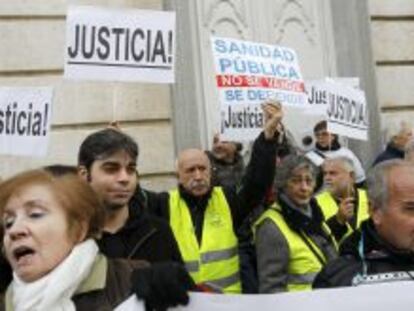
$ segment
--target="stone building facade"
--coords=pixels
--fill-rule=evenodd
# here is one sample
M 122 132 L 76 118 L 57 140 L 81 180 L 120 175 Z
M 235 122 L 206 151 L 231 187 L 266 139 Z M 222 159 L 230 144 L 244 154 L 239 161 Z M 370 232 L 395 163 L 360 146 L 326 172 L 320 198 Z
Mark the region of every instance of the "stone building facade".
M 209 45 L 211 34 L 289 46 L 295 49 L 299 56 L 303 75 L 307 79 L 329 76 L 347 77 L 358 76 L 369 101 L 371 129 L 369 142 L 350 141 L 349 145 L 368 165 L 381 146 L 380 121 L 382 115 L 385 121 L 412 114 L 414 88 L 410 86 L 410 79 L 414 74 L 414 39 L 414 0 L 225 0 L 1 0 L 0 7 L 0 86 L 38 86 L 51 85 L 55 87 L 51 138 L 48 157 L 40 159 L 1 156 L 0 175 L 5 177 L 25 169 L 53 163 L 75 164 L 78 145 L 88 133 L 104 127 L 114 119 L 119 120 L 123 129 L 134 137 L 140 145 L 139 170 L 144 185 L 156 190 L 167 189 L 175 184 L 174 169 L 175 155 L 179 149 L 191 146 L 208 148 L 217 124 L 216 112 L 218 107 L 214 85 L 211 49 Z M 67 7 L 72 4 L 80 4 L 160 10 L 173 10 L 177 12 L 177 45 L 176 84 L 164 85 L 136 83 L 82 82 L 64 80 L 62 76 L 65 39 L 65 18 Z M 288 125 L 295 129 L 304 121 L 296 119 L 294 111 L 287 114 Z

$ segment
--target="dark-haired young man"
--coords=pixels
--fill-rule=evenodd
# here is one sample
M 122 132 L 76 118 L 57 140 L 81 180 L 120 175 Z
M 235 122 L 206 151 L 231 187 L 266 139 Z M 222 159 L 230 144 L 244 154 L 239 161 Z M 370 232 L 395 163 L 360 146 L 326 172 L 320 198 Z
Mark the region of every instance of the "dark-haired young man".
M 136 166 L 138 154 L 138 146 L 132 138 L 118 130 L 109 128 L 90 134 L 81 144 L 78 155 L 78 174 L 90 184 L 102 201 L 106 208 L 107 216 L 103 236 L 98 243 L 108 257 L 117 257 L 133 259 L 144 259 L 150 262 L 171 261 L 182 262 L 176 241 L 168 224 L 162 220 L 145 213 L 147 193 L 139 187 Z
M 78 155 L 78 174 L 90 184 L 105 206 L 107 212 L 103 235 L 98 243 L 100 249 L 107 257 L 116 258 L 146 260 L 152 264 L 149 268 L 135 270 L 132 276 L 135 284 L 140 284 L 133 289 L 139 298 L 145 300 L 147 309 L 164 310 L 178 304 L 187 304 L 189 300 L 187 291 L 193 288 L 194 284 L 183 266 L 178 246 L 171 229 L 165 221 L 148 214 L 147 200 L 149 193 L 139 187 L 137 169 L 138 145 L 130 136 L 115 128 L 109 128 L 90 134 L 81 144 Z

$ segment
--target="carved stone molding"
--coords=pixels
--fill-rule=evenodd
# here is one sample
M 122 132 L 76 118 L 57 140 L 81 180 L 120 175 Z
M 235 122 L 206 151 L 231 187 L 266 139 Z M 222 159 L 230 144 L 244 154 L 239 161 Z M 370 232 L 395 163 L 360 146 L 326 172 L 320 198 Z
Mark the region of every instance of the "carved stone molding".
M 232 36 L 236 35 L 237 38 L 247 39 L 248 35 L 248 20 L 245 1 L 239 0 L 213 0 L 211 1 L 203 1 L 203 9 L 201 17 L 203 21 L 204 33 L 212 35 L 224 35 L 223 30 L 228 33 L 233 28 Z
M 304 35 L 311 45 L 315 45 L 317 41 L 317 36 L 315 27 L 315 23 L 312 17 L 312 15 L 307 12 L 307 9 L 304 5 L 304 1 L 292 0 L 287 0 L 275 5 L 274 12 L 274 17 L 275 15 L 273 26 L 275 35 L 275 43 L 281 43 L 286 32 L 285 31 L 286 27 L 291 23 L 296 23 L 302 27 Z
M 211 25 L 211 23 L 215 18 L 215 17 L 219 15 L 223 15 L 223 11 L 228 7 L 233 13 L 234 19 L 241 23 L 244 27 L 248 27 L 248 23 L 246 13 L 246 6 L 245 1 L 241 0 L 214 0 L 210 1 L 203 1 L 203 19 L 205 25 Z

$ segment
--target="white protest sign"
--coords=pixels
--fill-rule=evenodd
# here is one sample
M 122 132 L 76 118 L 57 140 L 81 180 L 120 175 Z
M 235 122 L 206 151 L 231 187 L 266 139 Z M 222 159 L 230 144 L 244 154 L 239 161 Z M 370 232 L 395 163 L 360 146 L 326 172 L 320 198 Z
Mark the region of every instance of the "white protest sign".
M 327 114 L 328 120 L 328 131 L 339 135 L 362 140 L 368 140 L 368 129 L 369 125 L 368 112 L 365 95 L 363 91 L 339 83 L 327 82 L 329 90 Z
M 336 83 L 359 89 L 359 78 L 355 77 L 351 77 L 349 78 L 329 78 L 313 80 L 309 80 L 305 81 L 305 88 L 308 95 L 308 105 L 306 111 L 307 114 L 318 115 L 326 117 L 327 113 L 328 101 L 328 97 L 330 86 L 329 82 Z
M 261 43 L 237 40 L 228 38 L 211 37 L 216 78 L 216 84 L 218 89 L 221 113 L 221 128 L 220 132 L 225 139 L 234 140 L 253 140 L 262 129 L 264 120 L 260 104 L 269 99 L 279 100 L 284 105 L 300 107 L 306 105 L 307 97 L 304 88 L 304 82 L 299 67 L 298 59 L 294 50 L 289 48 Z
M 66 34 L 65 65 L 64 77 L 69 79 L 135 82 L 174 83 L 175 32 L 175 12 L 155 11 L 131 9 L 120 9 L 83 6 L 70 7 L 67 15 Z
M 36 156 L 36 157 L 45 156 L 47 152 L 49 138 L 53 89 L 50 87 L 30 87 L 25 88 L 11 87 L 0 87 L 0 153 L 9 155 Z
M 357 89 L 360 89 L 360 81 L 359 77 L 334 77 L 336 78 L 329 77 L 331 78 L 327 78 L 327 79 L 332 81 L 338 83 L 344 84 Z
M 414 296 L 413 298 L 414 284 L 413 280 L 405 282 L 398 282 L 374 285 L 367 285 L 356 287 L 317 290 L 305 292 L 298 292 L 278 294 L 254 295 L 229 295 L 207 294 L 194 293 L 190 295 L 190 302 L 189 306 L 170 309 L 178 311 L 249 311 L 253 310 L 268 311 L 294 311 L 298 310 L 323 311 L 351 311 L 349 310 L 384 311 L 394 310 L 403 311 L 412 311 L 414 304 Z
M 326 88 L 326 80 L 312 80 L 304 82 L 308 96 L 308 105 L 305 111 L 308 114 L 316 115 L 320 115 L 326 117 L 327 112 L 328 96 L 328 92 Z

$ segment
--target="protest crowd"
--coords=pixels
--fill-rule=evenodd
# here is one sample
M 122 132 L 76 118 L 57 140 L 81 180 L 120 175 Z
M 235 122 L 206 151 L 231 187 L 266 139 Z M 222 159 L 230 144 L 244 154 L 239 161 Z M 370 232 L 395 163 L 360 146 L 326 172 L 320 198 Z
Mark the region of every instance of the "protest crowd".
M 0 310 L 132 310 L 125 307 L 132 297 L 142 301 L 146 310 L 166 310 L 171 307 L 189 305 L 192 292 L 212 295 L 279 294 L 288 292 L 321 291 L 325 288 L 346 287 L 414 280 L 414 142 L 412 125 L 405 123 L 391 133 L 384 149 L 368 167 L 364 166 L 331 124 L 331 115 L 312 124 L 314 145 L 307 149 L 296 142 L 285 119 L 287 111 L 283 99 L 271 97 L 260 100 L 254 111 L 256 131 L 252 145 L 216 133 L 208 150 L 193 147 L 178 151 L 175 166 L 177 186 L 160 193 L 140 185 L 138 161 L 140 155 L 139 138 L 127 134 L 120 123 L 112 123 L 84 137 L 77 149 L 77 164 L 53 163 L 6 177 L 0 182 L 1 252 L 0 259 Z M 252 66 L 263 74 L 281 75 L 285 78 L 301 80 L 300 71 L 287 67 L 266 67 L 266 63 Z M 47 131 L 38 113 L 39 127 L 33 122 L 32 134 Z M 281 62 L 291 62 L 296 56 L 280 49 Z M 224 129 L 242 126 L 229 114 Z M 13 123 L 13 130 L 6 121 L 4 131 L 20 131 L 20 123 Z M 224 53 L 227 49 L 225 41 L 217 41 L 217 51 Z M 80 31 L 87 31 L 76 25 L 76 44 L 80 44 Z M 161 53 L 155 44 L 151 52 L 154 59 Z M 108 28 L 99 28 L 100 37 L 108 31 L 107 40 L 111 39 Z M 358 120 L 360 128 L 367 125 L 362 114 Z M 292 91 L 304 93 L 299 81 Z M 267 81 L 278 89 L 291 87 Z M 231 65 L 230 61 L 221 63 L 223 72 Z M 76 45 L 76 50 L 70 50 L 75 58 L 81 48 Z M 131 37 L 132 43 L 140 33 L 137 29 Z M 243 149 L 248 149 L 249 157 L 244 157 Z M 153 37 L 163 39 L 161 31 Z M 250 64 L 247 60 L 244 68 L 243 75 Z M 109 41 L 101 40 L 102 49 Z M 302 94 L 293 99 L 300 103 Z M 103 60 L 112 55 L 109 49 Z
M 1 289 L 5 306 L 13 304 L 27 310 L 39 306 L 40 310 L 52 310 L 57 305 L 71 305 L 80 310 L 92 307 L 101 310 L 111 310 L 133 293 L 144 300 L 148 309 L 163 310 L 171 306 L 188 303 L 190 291 L 214 293 L 275 293 L 341 286 L 356 286 L 364 283 L 413 279 L 414 262 L 412 234 L 414 167 L 409 160 L 399 156 L 390 157 L 370 168 L 363 184 L 357 182 L 354 161 L 358 159 L 351 153 L 327 155 L 319 168 L 298 148 L 283 146 L 291 143 L 285 138 L 287 128 L 282 125 L 284 111 L 279 102 L 269 101 L 263 104 L 265 119 L 263 131 L 254 142 L 249 163 L 243 167 L 239 142 L 214 140 L 212 150 L 186 149 L 179 153 L 177 160 L 177 188 L 168 192 L 156 193 L 139 186 L 137 170 L 138 144 L 116 124 L 88 135 L 79 147 L 77 166 L 57 164 L 21 173 L 0 183 L 0 205 L 4 255 L 1 259 Z M 411 153 L 412 137 L 405 129 L 396 134 L 388 146 Z M 317 124 L 315 128 L 316 145 L 321 149 L 325 140 L 339 150 L 336 136 Z M 317 178 L 322 173 L 323 185 L 315 192 Z

